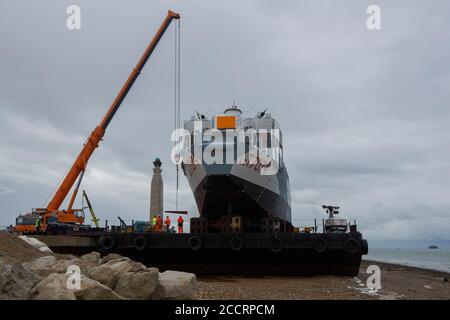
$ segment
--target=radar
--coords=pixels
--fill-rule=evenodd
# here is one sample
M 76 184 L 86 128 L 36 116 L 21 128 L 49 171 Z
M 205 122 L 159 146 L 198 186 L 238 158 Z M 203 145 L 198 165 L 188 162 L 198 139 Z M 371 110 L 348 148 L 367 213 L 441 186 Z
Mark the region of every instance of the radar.
M 332 219 L 335 214 L 339 214 L 339 213 L 338 209 L 340 208 L 339 206 L 323 205 L 322 204 L 322 208 L 325 209 L 326 213 L 328 214 L 330 219 Z

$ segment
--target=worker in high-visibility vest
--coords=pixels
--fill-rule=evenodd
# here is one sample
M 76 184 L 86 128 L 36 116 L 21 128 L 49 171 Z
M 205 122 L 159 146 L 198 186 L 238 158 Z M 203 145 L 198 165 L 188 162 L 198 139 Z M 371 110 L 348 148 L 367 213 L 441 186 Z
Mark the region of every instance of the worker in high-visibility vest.
M 157 217 L 156 230 L 158 231 L 162 231 L 163 225 L 163 221 L 160 215 Z
M 38 233 L 39 233 L 41 225 L 41 216 L 38 216 L 35 221 L 35 232 Z
M 153 216 L 151 223 L 152 221 L 152 226 L 154 230 L 156 227 L 157 221 L 157 217 L 155 216 Z
M 167 215 L 164 222 L 165 226 L 166 232 L 169 232 L 170 228 L 171 221 L 169 216 Z
M 180 215 L 177 221 L 178 223 L 178 233 L 183 233 L 183 225 L 184 221 L 181 215 Z

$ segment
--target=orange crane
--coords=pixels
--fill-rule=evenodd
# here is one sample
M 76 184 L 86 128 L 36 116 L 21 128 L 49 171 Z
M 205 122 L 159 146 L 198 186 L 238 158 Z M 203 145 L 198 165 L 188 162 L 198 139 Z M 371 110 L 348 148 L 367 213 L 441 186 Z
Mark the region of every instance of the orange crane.
M 149 58 L 172 21 L 180 19 L 180 14 L 168 10 L 168 14 L 157 32 L 134 68 L 115 99 L 100 123 L 92 132 L 84 144 L 81 151 L 75 160 L 72 166 L 52 198 L 49 202 L 46 208 L 38 208 L 32 210 L 31 216 L 41 219 L 39 230 L 43 232 L 47 231 L 47 225 L 52 221 L 57 223 L 70 224 L 84 224 L 84 215 L 82 209 L 72 209 L 82 179 L 88 162 L 90 158 L 102 139 L 109 124 Z M 20 232 L 26 229 L 28 234 L 33 232 L 30 229 L 30 224 L 20 222 L 28 220 L 22 218 L 27 215 L 16 218 L 16 231 Z M 75 187 L 69 202 L 67 209 L 61 211 L 60 207 L 75 183 Z M 35 228 L 31 228 L 35 231 Z

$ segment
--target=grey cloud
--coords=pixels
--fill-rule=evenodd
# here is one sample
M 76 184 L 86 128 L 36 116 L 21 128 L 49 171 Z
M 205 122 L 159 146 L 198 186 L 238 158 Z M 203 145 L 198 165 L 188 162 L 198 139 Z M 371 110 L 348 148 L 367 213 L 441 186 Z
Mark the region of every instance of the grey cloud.
M 251 115 L 266 107 L 280 123 L 284 134 L 285 159 L 291 181 L 294 222 L 301 225 L 323 216 L 320 204 L 337 203 L 349 218 L 356 218 L 361 229 L 372 239 L 448 237 L 450 233 L 449 201 L 450 157 L 448 143 L 450 136 L 449 84 L 450 78 L 449 14 L 450 4 L 445 1 L 376 1 L 382 10 L 382 31 L 366 30 L 366 8 L 372 1 L 242 1 L 76 1 L 82 11 L 82 30 L 69 32 L 65 27 L 65 9 L 72 1 L 45 0 L 36 2 L 6 0 L 0 3 L 0 198 L 2 204 L 0 224 L 11 224 L 18 213 L 42 205 L 71 164 L 89 133 L 97 124 L 112 101 L 169 8 L 182 13 L 182 119 L 187 119 L 197 110 L 210 114 L 221 111 L 234 100 Z M 174 208 L 175 170 L 169 159 L 172 144 L 169 139 L 173 124 L 173 29 L 170 28 L 109 127 L 103 142 L 92 158 L 83 184 L 102 219 L 114 220 L 119 215 L 129 220 L 147 218 L 152 161 L 158 155 L 163 161 L 166 208 Z M 186 181 L 182 175 L 180 194 L 182 206 L 196 216 L 195 203 Z

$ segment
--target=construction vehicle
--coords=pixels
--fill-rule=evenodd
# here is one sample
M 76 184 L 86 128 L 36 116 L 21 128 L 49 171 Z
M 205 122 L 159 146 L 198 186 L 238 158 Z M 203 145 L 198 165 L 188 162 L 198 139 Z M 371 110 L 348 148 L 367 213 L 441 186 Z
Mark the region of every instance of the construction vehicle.
M 34 224 L 38 216 L 42 218 L 42 222 L 39 233 L 45 233 L 64 232 L 68 230 L 77 231 L 86 231 L 88 226 L 84 225 L 85 218 L 83 209 L 73 209 L 73 205 L 88 162 L 90 158 L 102 139 L 108 126 L 111 121 L 151 55 L 173 19 L 177 20 L 180 19 L 180 14 L 168 10 L 167 16 L 131 73 L 100 123 L 92 132 L 85 142 L 81 151 L 56 191 L 46 208 L 40 208 L 32 209 L 32 212 L 19 216 L 16 220 L 16 231 L 26 233 L 35 233 L 36 231 Z M 60 208 L 74 184 L 75 186 L 67 208 L 63 209 Z
M 94 224 L 95 224 L 96 228 L 100 228 L 99 224 L 100 218 L 99 220 L 95 214 L 95 213 L 85 190 L 83 190 L 82 194 L 83 198 L 86 202 L 87 207 L 86 208 L 83 204 L 82 207 L 83 209 L 88 208 L 90 212 L 92 219 L 91 219 Z
M 14 230 L 16 232 L 22 234 L 31 234 L 36 232 L 35 224 L 38 216 L 30 213 L 23 215 L 19 215 L 16 219 Z

